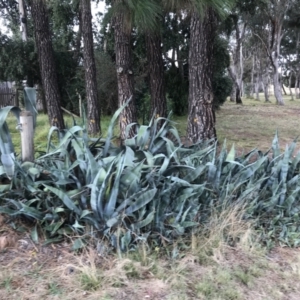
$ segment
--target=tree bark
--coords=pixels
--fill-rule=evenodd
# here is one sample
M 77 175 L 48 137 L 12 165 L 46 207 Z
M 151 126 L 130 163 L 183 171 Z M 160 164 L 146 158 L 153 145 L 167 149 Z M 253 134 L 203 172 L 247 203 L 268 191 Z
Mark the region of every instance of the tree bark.
M 126 126 L 137 121 L 134 92 L 134 80 L 132 64 L 131 43 L 131 27 L 127 24 L 124 12 L 116 11 L 114 17 L 113 24 L 114 28 L 115 48 L 116 60 L 116 64 L 118 87 L 118 106 L 120 107 L 124 105 L 128 101 L 126 100 L 132 99 L 129 103 L 122 111 L 119 118 L 120 132 L 121 143 L 126 139 Z M 131 127 L 128 138 L 134 136 L 135 132 L 135 128 Z M 113 5 L 118 5 L 122 0 L 115 0 Z
M 231 102 L 235 102 L 236 100 L 236 90 L 235 81 L 234 83 L 233 81 L 232 88 L 230 95 L 230 100 Z
M 100 132 L 100 116 L 98 98 L 97 92 L 97 87 L 96 68 L 94 55 L 93 38 L 92 25 L 91 21 L 92 17 L 91 12 L 91 4 L 90 0 L 81 0 L 80 4 L 81 12 L 83 45 L 83 50 L 85 73 L 85 80 L 86 94 L 87 108 L 88 130 L 90 134 L 95 134 Z
M 300 78 L 299 73 L 296 73 L 295 84 L 295 95 L 296 99 L 300 99 L 300 95 L 299 86 Z
M 167 107 L 165 91 L 164 65 L 162 56 L 161 45 L 162 44 L 160 34 L 155 32 L 151 32 L 146 34 L 145 38 L 146 42 L 147 54 L 149 74 L 149 83 L 151 99 L 151 107 L 150 116 L 151 118 L 155 112 L 156 117 L 167 117 Z
M 253 99 L 254 97 L 254 74 L 255 64 L 255 60 L 254 56 L 252 56 L 252 60 L 251 75 L 251 79 L 250 94 L 250 98 Z
M 292 90 L 292 76 L 293 72 L 291 71 L 290 70 L 289 79 L 289 90 L 292 102 L 294 100 L 294 96 Z
M 58 84 L 56 69 L 49 26 L 48 14 L 45 0 L 33 0 L 31 6 L 32 16 L 35 29 L 35 39 L 38 52 L 38 56 L 39 60 L 42 83 L 45 95 L 47 106 L 48 115 L 51 126 L 55 126 L 61 129 L 65 128 L 64 124 L 63 115 L 61 109 L 60 110 L 61 97 Z
M 187 139 L 194 143 L 204 140 L 216 139 L 215 120 L 215 114 L 213 106 L 212 73 L 213 44 L 216 32 L 217 21 L 216 16 L 213 10 L 208 8 L 205 13 L 203 20 L 201 20 L 199 15 L 195 12 L 192 13 L 190 27 L 189 65 L 189 95 L 188 102 L 189 104 L 188 113 Z
M 269 15 L 270 25 L 270 31 L 271 33 L 269 41 L 269 46 L 268 53 L 272 67 L 273 71 L 273 76 L 274 94 L 278 105 L 284 105 L 280 80 L 279 67 L 280 48 L 282 36 L 282 28 L 286 12 L 289 9 L 291 2 L 290 0 L 282 0 L 280 1 L 269 1 L 268 5 L 269 3 L 267 14 Z
M 267 70 L 265 74 L 263 74 L 263 76 L 262 81 L 263 85 L 265 100 L 265 102 L 270 102 L 269 97 L 268 86 L 269 88 L 268 77 L 268 72 Z

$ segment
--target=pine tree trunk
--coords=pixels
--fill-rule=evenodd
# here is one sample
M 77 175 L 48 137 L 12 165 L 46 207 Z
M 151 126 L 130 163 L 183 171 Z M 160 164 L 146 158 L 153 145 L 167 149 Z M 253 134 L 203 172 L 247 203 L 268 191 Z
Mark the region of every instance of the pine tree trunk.
M 151 107 L 150 116 L 151 118 L 155 112 L 156 117 L 167 117 L 167 107 L 165 91 L 164 65 L 162 56 L 161 45 L 161 38 L 159 33 L 147 33 L 145 38 L 146 42 L 147 54 L 149 74 L 149 81 L 151 100 Z
M 212 65 L 213 44 L 216 32 L 216 17 L 212 9 L 207 9 L 203 21 L 196 12 L 192 13 L 191 19 L 190 30 L 189 61 L 189 99 L 187 135 L 188 140 L 195 143 L 201 140 L 205 140 L 216 139 L 215 120 L 215 114 L 213 106 L 212 73 Z
M 63 115 L 60 108 L 61 98 L 59 88 L 54 57 L 52 45 L 51 36 L 49 25 L 48 14 L 45 0 L 33 0 L 31 6 L 32 16 L 35 29 L 35 37 L 38 54 L 42 83 L 45 95 L 47 105 L 47 109 L 49 120 L 50 126 L 57 126 L 60 130 L 65 128 L 64 124 Z
M 127 101 L 127 100 L 131 99 L 128 105 L 124 108 L 119 117 L 120 133 L 121 142 L 125 141 L 126 135 L 126 126 L 137 121 L 134 92 L 134 78 L 132 65 L 131 42 L 131 29 L 126 23 L 125 14 L 121 12 L 116 12 L 114 18 L 113 22 L 114 30 L 115 46 L 116 62 L 117 73 L 118 89 L 118 106 L 120 107 L 124 105 Z M 134 136 L 135 132 L 134 126 L 129 131 L 129 137 Z M 122 0 L 115 0 L 113 5 L 117 5 Z
M 95 134 L 100 132 L 100 116 L 98 99 L 97 90 L 97 85 L 96 68 L 94 56 L 93 40 L 92 25 L 91 21 L 92 17 L 91 12 L 91 5 L 90 0 L 81 0 L 80 4 L 81 10 L 82 29 L 83 45 L 83 50 L 85 73 L 85 80 L 86 94 L 87 108 L 88 130 L 91 134 Z

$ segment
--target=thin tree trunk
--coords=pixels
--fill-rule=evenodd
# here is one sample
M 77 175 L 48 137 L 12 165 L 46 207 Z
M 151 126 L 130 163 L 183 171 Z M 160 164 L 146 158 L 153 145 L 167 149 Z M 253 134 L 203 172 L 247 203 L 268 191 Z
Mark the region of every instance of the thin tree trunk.
M 114 18 L 113 22 L 114 28 L 115 45 L 116 61 L 117 75 L 118 87 L 118 106 L 120 107 L 124 105 L 130 98 L 131 100 L 129 103 L 122 111 L 119 118 L 120 134 L 121 142 L 125 141 L 126 135 L 126 126 L 137 121 L 134 92 L 134 80 L 132 64 L 131 43 L 131 29 L 126 23 L 125 14 L 122 12 L 116 12 Z M 135 133 L 134 126 L 129 131 L 129 137 L 133 137 Z M 122 1 L 120 0 L 115 0 L 113 3 L 116 5 Z
M 255 61 L 254 56 L 252 56 L 252 60 L 251 75 L 251 81 L 250 94 L 250 98 L 254 98 L 254 73 Z
M 38 52 L 38 56 L 39 60 L 42 83 L 45 95 L 47 105 L 47 109 L 49 120 L 50 126 L 56 126 L 60 129 L 65 129 L 64 123 L 63 116 L 61 109 L 60 110 L 61 97 L 59 89 L 57 76 L 52 44 L 50 31 L 49 26 L 48 14 L 45 0 L 33 0 L 31 6 L 33 21 L 35 29 L 35 39 Z
M 187 135 L 188 140 L 195 143 L 201 140 L 205 140 L 216 139 L 215 120 L 215 114 L 213 106 L 212 75 L 212 65 L 213 44 L 216 32 L 216 25 L 217 25 L 215 13 L 209 8 L 205 13 L 204 19 L 202 21 L 196 12 L 192 12 L 190 27 L 189 65 L 189 99 Z
M 167 107 L 165 91 L 164 65 L 162 57 L 161 44 L 161 38 L 159 33 L 153 33 L 147 33 L 145 37 L 146 41 L 147 54 L 149 74 L 149 81 L 151 100 L 151 107 L 150 116 L 151 118 L 155 112 L 157 117 L 166 117 L 167 113 Z
M 292 90 L 292 72 L 291 70 L 289 77 L 289 90 L 292 102 L 293 100 L 294 102 L 294 96 Z
M 299 73 L 296 73 L 295 84 L 295 95 L 296 99 L 300 99 L 299 84 Z
M 255 88 L 256 100 L 258 100 L 259 102 L 260 98 L 259 94 L 260 84 L 259 75 L 257 72 L 256 77 Z
M 272 33 L 271 42 L 269 50 L 270 54 L 269 54 L 273 70 L 273 76 L 274 94 L 278 105 L 284 105 L 284 101 L 283 101 L 281 85 L 280 81 L 279 66 L 280 47 L 281 41 L 282 24 L 283 20 L 281 21 L 275 18 L 271 20 L 271 25 Z
M 100 132 L 100 115 L 97 91 L 97 85 L 96 68 L 94 56 L 92 25 L 91 21 L 92 17 L 91 12 L 91 4 L 90 0 L 81 0 L 80 4 L 81 8 L 82 31 L 83 43 L 84 66 L 85 68 L 85 80 L 86 94 L 87 108 L 88 130 L 91 134 L 95 134 Z

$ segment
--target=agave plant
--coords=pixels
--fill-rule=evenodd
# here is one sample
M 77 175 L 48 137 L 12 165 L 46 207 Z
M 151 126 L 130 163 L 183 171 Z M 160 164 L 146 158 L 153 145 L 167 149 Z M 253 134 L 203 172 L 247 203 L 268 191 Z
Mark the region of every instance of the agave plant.
M 137 134 L 132 138 L 126 139 L 123 145 L 114 145 L 113 140 L 113 128 L 122 108 L 120 108 L 112 118 L 106 138 L 89 138 L 86 128 L 76 125 L 62 132 L 53 127 L 49 132 L 47 153 L 32 163 L 15 162 L 15 172 L 9 185 L 0 190 L 1 206 L 0 211 L 12 216 L 19 215 L 36 221 L 43 230 L 48 242 L 55 241 L 74 232 L 83 236 L 106 237 L 115 248 L 124 251 L 135 245 L 140 240 L 155 240 L 155 243 L 171 242 L 203 223 L 208 221 L 212 207 L 223 209 L 227 206 L 243 203 L 246 207 L 245 218 L 257 219 L 257 228 L 263 228 L 270 238 L 278 238 L 285 243 L 295 245 L 299 244 L 299 171 L 300 153 L 293 157 L 296 141 L 281 154 L 276 133 L 271 149 L 266 154 L 256 149 L 240 157 L 236 157 L 234 146 L 227 152 L 226 141 L 222 148 L 218 149 L 217 143 L 201 143 L 187 147 L 182 144 L 174 123 L 165 118 L 162 127 L 157 126 L 161 119 L 152 118 L 148 125 L 137 126 Z M 55 131 L 59 133 L 59 143 L 55 146 L 52 140 Z M 80 247 L 84 244 L 80 239 L 76 247 Z

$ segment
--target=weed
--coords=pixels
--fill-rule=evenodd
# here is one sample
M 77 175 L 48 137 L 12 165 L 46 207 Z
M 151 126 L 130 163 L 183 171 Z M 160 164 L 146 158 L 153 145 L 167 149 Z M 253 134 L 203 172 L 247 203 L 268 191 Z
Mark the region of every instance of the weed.
M 54 295 L 61 295 L 63 293 L 62 289 L 58 283 L 56 282 L 50 282 L 48 286 L 49 294 Z
M 13 278 L 14 277 L 10 274 L 5 274 L 7 273 L 3 274 L 2 275 L 0 279 L 0 287 L 2 287 L 9 291 L 10 289 L 11 291 L 11 286 Z

